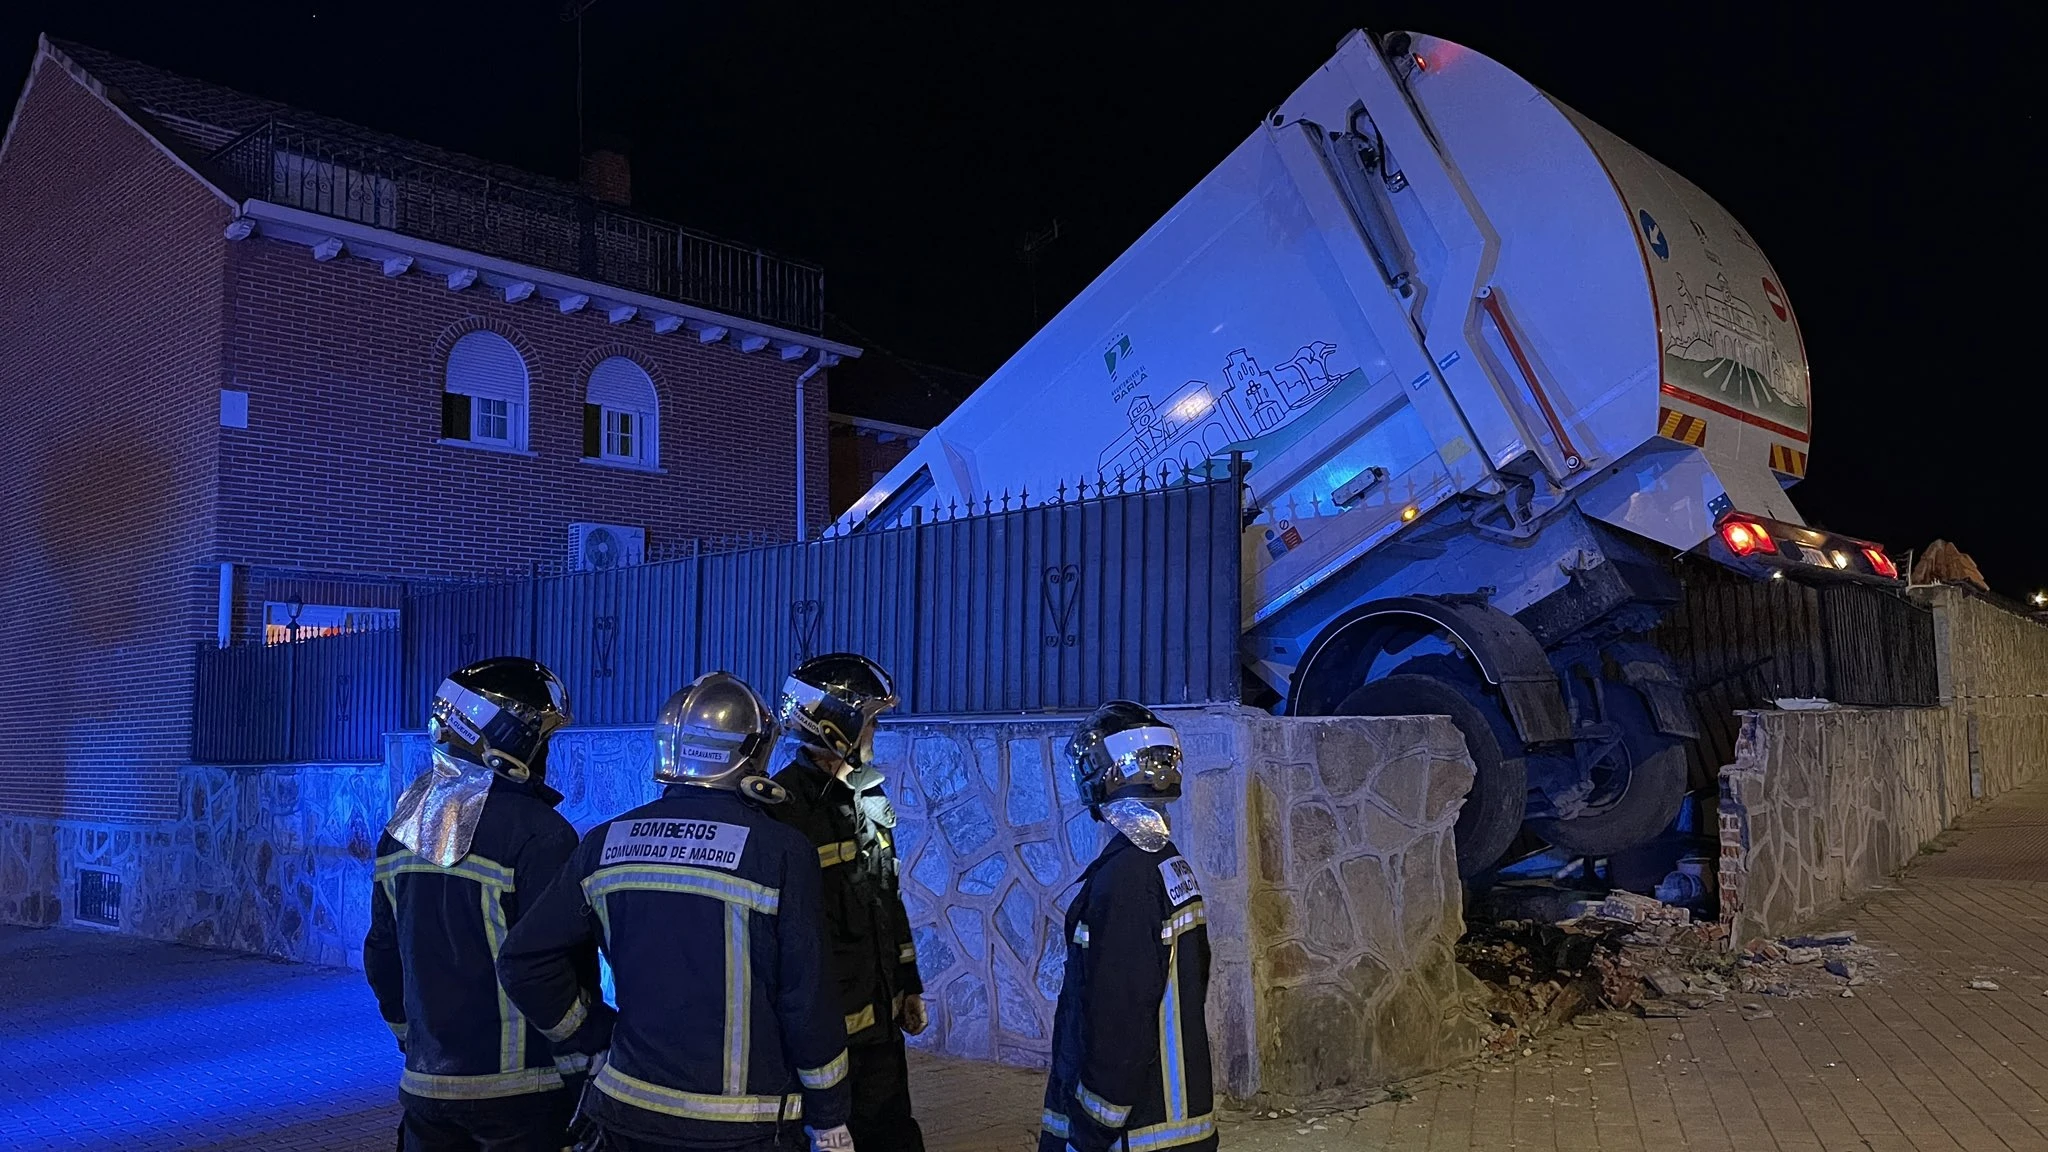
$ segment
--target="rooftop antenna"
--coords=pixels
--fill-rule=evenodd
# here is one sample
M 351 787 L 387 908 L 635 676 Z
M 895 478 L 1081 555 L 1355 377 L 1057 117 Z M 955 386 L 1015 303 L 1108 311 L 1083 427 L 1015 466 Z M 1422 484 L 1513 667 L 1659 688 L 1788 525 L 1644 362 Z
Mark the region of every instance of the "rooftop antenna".
M 583 15 L 599 0 L 564 0 L 561 12 L 561 21 L 574 23 L 576 28 L 577 65 L 576 80 L 577 153 L 580 162 L 584 151 L 584 78 L 583 55 Z
M 1018 259 L 1026 266 L 1031 290 L 1033 322 L 1037 323 L 1039 319 L 1039 308 L 1036 287 L 1036 271 L 1044 249 L 1059 238 L 1060 232 L 1059 220 L 1055 219 L 1048 226 L 1034 233 L 1028 233 L 1018 241 Z

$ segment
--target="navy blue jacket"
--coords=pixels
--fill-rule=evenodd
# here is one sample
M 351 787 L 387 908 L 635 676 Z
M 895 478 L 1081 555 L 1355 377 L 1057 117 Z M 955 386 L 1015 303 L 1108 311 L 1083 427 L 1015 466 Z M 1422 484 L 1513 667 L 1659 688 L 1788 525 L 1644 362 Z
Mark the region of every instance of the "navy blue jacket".
M 385 833 L 377 850 L 371 927 L 364 943 L 364 968 L 384 1018 L 406 1052 L 401 1091 L 434 1099 L 492 1099 L 557 1089 L 563 1086 L 550 1040 L 512 1005 L 498 985 L 495 964 L 509 932 L 554 877 L 577 844 L 573 827 L 553 808 L 562 797 L 542 784 L 516 782 L 494 778 L 468 854 L 448 868 L 440 868 Z M 588 947 L 568 958 L 578 986 L 595 990 L 598 981 L 597 952 Z
M 1193 870 L 1170 841 L 1160 853 L 1146 853 L 1119 833 L 1090 867 L 1066 917 L 1067 963 L 1056 1010 L 1052 1057 L 1039 1152 L 1062 1152 L 1069 1143 L 1080 1152 L 1148 1152 L 1165 1148 L 1212 1152 L 1217 1147 L 1210 1059 L 1204 1009 L 1210 957 L 1204 908 Z
M 660 799 L 592 828 L 556 882 L 514 930 L 499 960 L 500 979 L 515 1004 L 565 1038 L 580 1026 L 589 1004 L 573 959 L 591 941 L 600 941 L 614 976 L 618 1013 L 607 1059 L 593 1077 L 586 1107 L 599 1126 L 627 1136 L 690 1145 L 724 1146 L 758 1140 L 797 1120 L 821 1130 L 844 1124 L 849 1113 L 847 1040 L 836 1003 L 825 988 L 820 950 L 820 874 L 817 854 L 803 837 L 731 791 L 672 784 Z
M 818 765 L 809 749 L 799 748 L 790 764 L 774 778 L 788 791 L 789 800 L 772 811 L 776 817 L 803 833 L 816 850 L 823 873 L 824 939 L 849 1041 L 855 1046 L 900 1040 L 897 1022 L 904 996 L 923 993 L 909 921 L 900 892 L 893 814 L 878 782 L 857 795 L 847 783 Z M 861 824 L 870 829 L 869 842 L 862 843 Z

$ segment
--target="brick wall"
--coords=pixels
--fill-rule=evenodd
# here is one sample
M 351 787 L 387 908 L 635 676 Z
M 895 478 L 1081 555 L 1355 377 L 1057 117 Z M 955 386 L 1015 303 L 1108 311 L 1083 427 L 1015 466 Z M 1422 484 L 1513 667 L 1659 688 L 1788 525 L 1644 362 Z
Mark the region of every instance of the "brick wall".
M 876 479 L 894 467 L 915 447 L 915 442 L 904 438 L 893 438 L 887 443 L 853 426 L 835 421 L 830 428 L 830 474 L 829 487 L 831 515 L 836 518 L 872 487 Z
M 422 578 L 503 573 L 563 556 L 571 521 L 641 525 L 650 547 L 733 534 L 794 535 L 794 381 L 809 361 L 784 362 L 771 352 L 747 354 L 728 344 L 705 346 L 686 331 L 661 336 L 641 321 L 614 326 L 597 310 L 568 314 L 538 297 L 512 305 L 481 284 L 457 294 L 434 275 L 384 276 L 378 263 L 347 258 L 317 263 L 305 247 L 258 237 L 231 246 L 232 326 L 228 362 L 233 387 L 249 392 L 249 428 L 223 430 L 221 510 L 223 560 L 334 573 L 373 572 Z M 522 351 L 530 373 L 528 456 L 439 444 L 444 357 L 458 336 L 481 327 L 500 333 Z M 660 396 L 660 475 L 583 462 L 582 410 L 588 371 L 609 355 L 627 355 L 648 371 Z M 810 528 L 820 527 L 827 505 L 825 386 L 819 374 L 807 385 Z
M 38 60 L 0 164 L 0 398 L 0 491 L 0 651 L 8 659 L 8 733 L 0 745 L 0 811 L 85 818 L 130 819 L 169 812 L 177 769 L 189 749 L 192 643 L 212 631 L 212 520 L 227 206 L 55 64 Z

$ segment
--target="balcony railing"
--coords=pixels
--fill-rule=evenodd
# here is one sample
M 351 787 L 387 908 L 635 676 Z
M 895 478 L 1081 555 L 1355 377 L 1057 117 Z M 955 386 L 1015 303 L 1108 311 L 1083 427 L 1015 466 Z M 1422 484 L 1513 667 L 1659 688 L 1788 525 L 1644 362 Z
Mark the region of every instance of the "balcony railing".
M 697 233 L 587 197 L 503 178 L 402 151 L 388 143 L 271 121 L 224 147 L 213 157 L 246 196 L 808 333 L 819 333 L 823 326 L 823 274 L 819 268 Z

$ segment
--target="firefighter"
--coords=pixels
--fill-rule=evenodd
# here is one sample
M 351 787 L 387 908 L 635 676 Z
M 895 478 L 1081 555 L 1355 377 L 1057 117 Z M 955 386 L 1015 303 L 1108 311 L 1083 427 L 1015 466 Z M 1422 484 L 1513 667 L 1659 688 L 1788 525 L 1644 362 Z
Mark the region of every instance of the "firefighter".
M 1079 728 L 1066 749 L 1082 799 L 1115 833 L 1086 871 L 1065 919 L 1066 967 L 1056 1010 L 1052 1059 L 1039 1152 L 1181 1149 L 1209 1152 L 1217 1147 L 1204 1005 L 1210 959 L 1203 902 L 1194 872 L 1170 839 L 1164 804 L 1181 795 L 1180 748 L 1173 727 L 1141 705 L 1116 700 L 1099 707 Z
M 807 1129 L 813 1149 L 849 1149 L 846 1040 L 837 1007 L 824 988 L 819 867 L 809 844 L 766 812 L 781 800 L 781 789 L 762 775 L 776 738 L 773 720 L 760 696 L 735 676 L 713 671 L 670 697 L 658 718 L 655 780 L 666 786 L 660 798 L 591 829 L 556 882 L 509 937 L 498 970 L 510 1000 L 558 1037 L 574 1037 L 600 1006 L 580 981 L 576 957 L 599 941 L 612 969 L 619 1010 L 609 1049 L 596 1060 L 582 1106 L 593 1132 L 581 1147 L 616 1152 L 661 1149 L 762 1150 L 799 1147 Z
M 851 1054 L 852 1134 L 866 1152 L 922 1152 L 923 1140 L 910 1100 L 904 1033 L 919 1034 L 927 1025 L 927 1013 L 907 916 L 899 890 L 893 828 L 897 819 L 884 793 L 882 774 L 874 768 L 872 744 L 878 717 L 898 703 L 890 676 L 872 661 L 852 653 L 834 653 L 804 661 L 786 680 L 777 714 L 784 733 L 795 741 L 794 756 L 776 778 L 790 797 L 777 814 L 808 837 L 823 868 L 828 944 Z
M 500 656 L 464 666 L 440 684 L 430 710 L 431 767 L 406 789 L 379 843 L 364 966 L 381 1011 L 406 1059 L 399 1089 L 403 1106 L 402 1146 L 407 1152 L 560 1150 L 585 1060 L 556 1052 L 540 1030 L 503 998 L 494 966 L 510 925 L 518 924 L 577 844 L 574 829 L 554 808 L 563 797 L 545 784 L 547 746 L 553 733 L 571 720 L 562 682 L 533 660 Z M 597 953 L 587 947 L 570 957 L 570 971 L 579 988 L 597 987 Z

